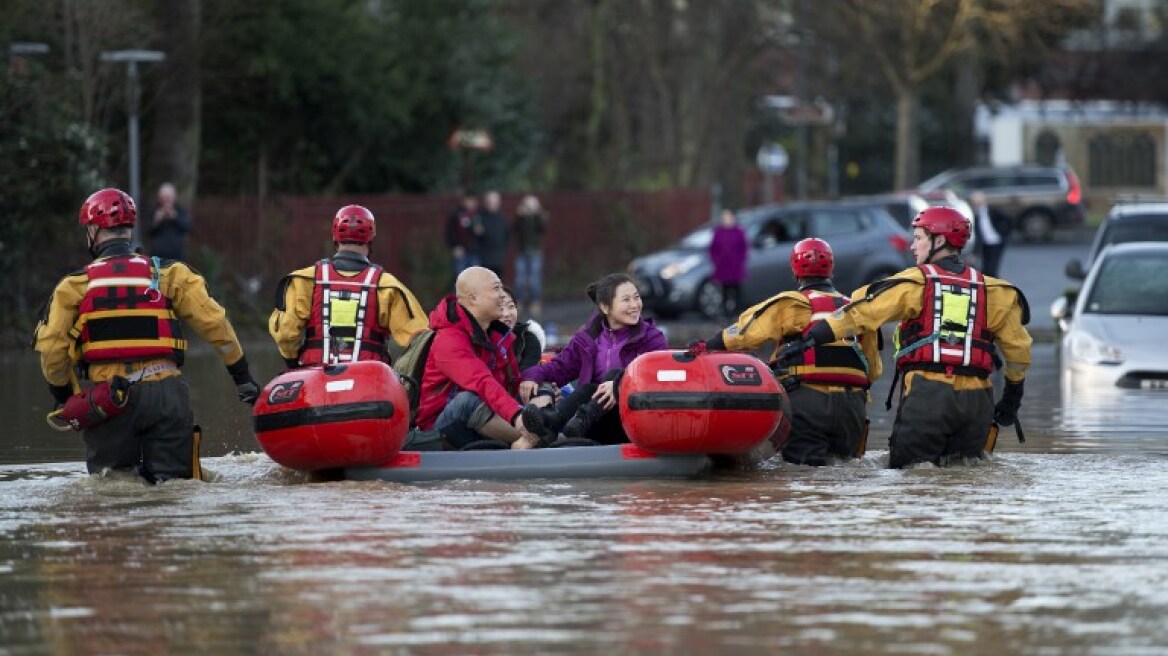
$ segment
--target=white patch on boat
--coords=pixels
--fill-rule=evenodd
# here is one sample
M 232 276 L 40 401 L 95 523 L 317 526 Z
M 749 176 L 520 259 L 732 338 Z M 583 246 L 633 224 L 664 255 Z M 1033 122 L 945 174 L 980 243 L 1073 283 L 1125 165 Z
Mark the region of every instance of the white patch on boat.
M 682 382 L 687 380 L 687 372 L 684 370 L 659 370 L 656 375 L 658 382 Z
M 353 389 L 355 384 L 354 379 L 346 379 L 344 380 L 328 381 L 326 384 L 326 391 L 329 392 L 348 391 Z

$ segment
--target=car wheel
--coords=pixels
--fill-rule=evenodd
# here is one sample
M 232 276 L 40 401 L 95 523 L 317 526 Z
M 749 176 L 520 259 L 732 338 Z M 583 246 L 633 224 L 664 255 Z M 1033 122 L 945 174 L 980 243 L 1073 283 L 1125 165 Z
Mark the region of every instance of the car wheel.
M 721 286 L 712 280 L 707 280 L 701 284 L 697 291 L 696 298 L 696 303 L 698 311 L 705 317 L 711 319 L 718 319 L 724 317 L 725 311 L 724 301 Z
M 1050 241 L 1053 231 L 1053 221 L 1049 213 L 1041 210 L 1031 210 L 1022 215 L 1019 220 L 1019 229 L 1025 241 L 1034 243 Z

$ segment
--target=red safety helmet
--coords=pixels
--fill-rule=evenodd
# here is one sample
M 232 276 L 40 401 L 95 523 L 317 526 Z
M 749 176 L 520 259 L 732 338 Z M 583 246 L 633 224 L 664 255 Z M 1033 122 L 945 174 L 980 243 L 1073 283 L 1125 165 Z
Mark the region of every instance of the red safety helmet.
M 790 265 L 795 276 L 800 278 L 815 277 L 831 277 L 834 265 L 834 258 L 831 247 L 826 241 L 816 238 L 806 238 L 796 243 L 792 250 L 790 257 Z
M 365 207 L 358 205 L 349 205 L 339 209 L 332 223 L 332 238 L 335 243 L 352 243 L 367 244 L 373 241 L 376 232 L 374 215 Z
M 963 248 L 970 238 L 971 228 L 969 220 L 960 212 L 952 207 L 944 206 L 937 206 L 924 209 L 915 217 L 911 224 L 914 228 L 919 227 L 934 235 L 944 236 L 949 246 L 958 249 Z
M 95 226 L 101 229 L 107 229 L 119 227 L 132 227 L 136 220 L 136 207 L 132 197 L 118 189 L 112 188 L 106 188 L 98 191 L 89 196 L 82 205 L 79 214 L 79 221 L 82 226 Z

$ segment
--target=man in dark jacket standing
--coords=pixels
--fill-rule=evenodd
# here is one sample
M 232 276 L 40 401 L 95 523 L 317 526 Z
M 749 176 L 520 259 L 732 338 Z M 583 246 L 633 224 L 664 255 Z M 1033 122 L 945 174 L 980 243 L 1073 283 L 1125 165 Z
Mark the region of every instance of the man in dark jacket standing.
M 480 265 L 479 246 L 479 237 L 482 232 L 478 209 L 478 199 L 472 191 L 466 191 L 461 195 L 460 204 L 447 218 L 444 232 L 446 245 L 450 250 L 453 276 L 456 277 L 467 268 Z
M 187 209 L 176 202 L 176 187 L 167 181 L 160 186 L 157 197 L 157 204 L 150 215 L 150 222 L 146 229 L 150 242 L 150 254 L 161 259 L 174 260 L 185 260 L 185 243 L 192 226 L 192 219 Z
M 482 265 L 495 273 L 501 280 L 504 276 L 505 266 L 510 237 L 509 223 L 502 211 L 500 194 L 496 191 L 488 191 L 483 198 L 483 206 L 479 216 L 482 229 L 479 242 Z
M 519 440 L 527 434 L 521 415 L 522 407 L 517 400 L 519 373 L 514 351 L 514 336 L 508 327 L 500 321 L 503 311 L 503 287 L 497 275 L 484 267 L 471 267 L 461 273 L 456 282 L 456 295 L 445 297 L 430 314 L 430 326 L 435 332 L 422 377 L 420 399 L 416 423 L 420 430 L 437 429 L 452 447 L 461 448 L 478 441 L 492 439 L 520 448 L 532 446 L 534 440 Z

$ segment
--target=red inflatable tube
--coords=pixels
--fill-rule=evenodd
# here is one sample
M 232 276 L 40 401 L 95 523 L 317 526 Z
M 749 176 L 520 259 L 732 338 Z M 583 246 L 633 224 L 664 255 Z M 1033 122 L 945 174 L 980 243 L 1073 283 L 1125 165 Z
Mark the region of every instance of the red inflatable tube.
M 785 442 L 790 431 L 789 408 L 785 392 L 766 365 L 753 356 L 739 353 L 711 352 L 694 355 L 684 351 L 660 351 L 642 354 L 630 364 L 621 380 L 619 406 L 622 423 L 632 442 L 649 451 L 666 454 L 742 455 L 769 438 L 776 445 Z
M 266 385 L 253 410 L 253 423 L 256 437 L 264 451 L 275 461 L 287 467 L 302 470 L 315 470 L 378 465 L 391 459 L 400 451 L 408 430 L 409 408 L 405 392 L 392 368 L 380 361 L 364 361 L 347 364 L 309 367 L 287 372 L 276 377 Z

